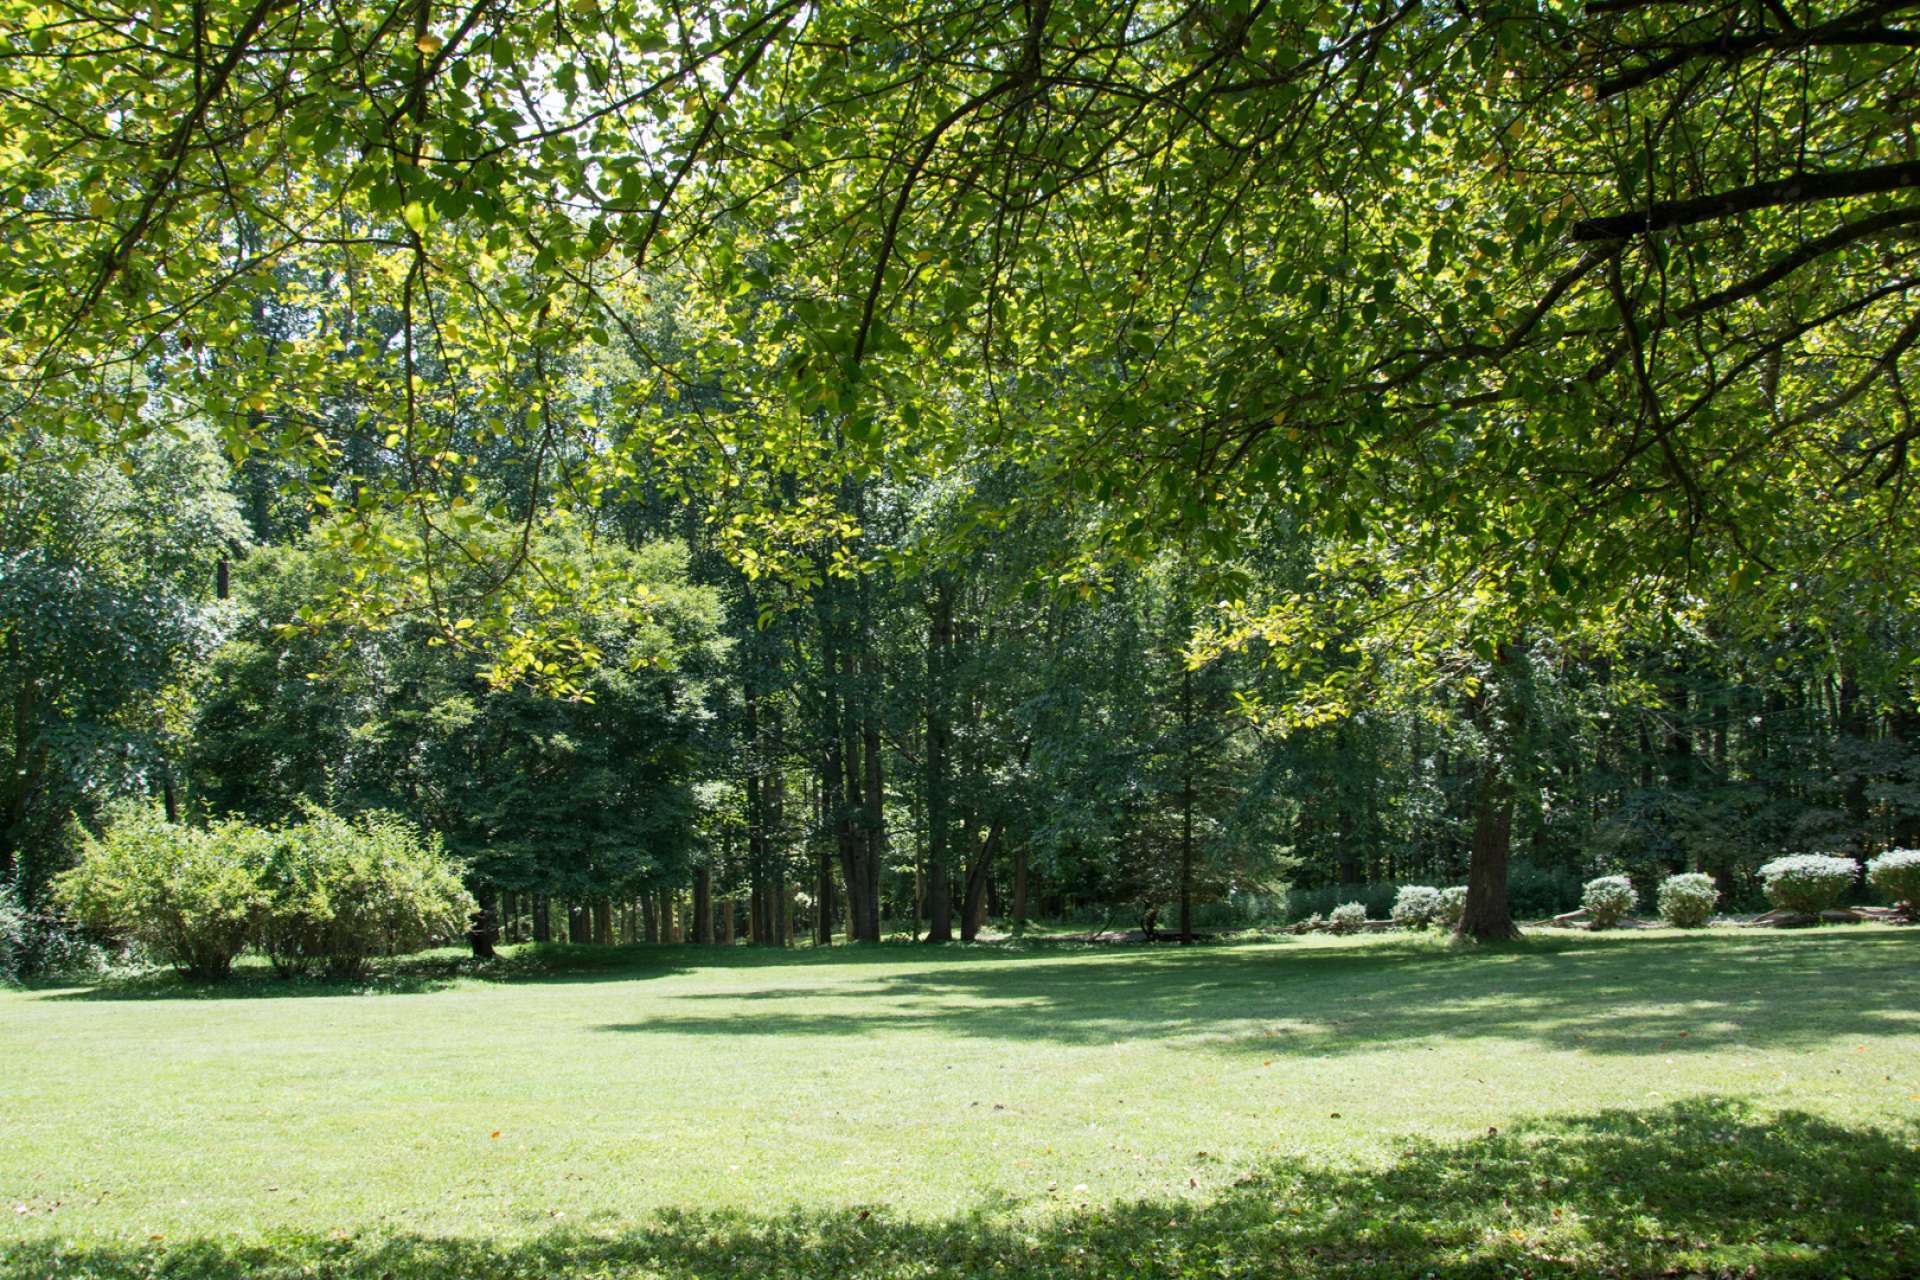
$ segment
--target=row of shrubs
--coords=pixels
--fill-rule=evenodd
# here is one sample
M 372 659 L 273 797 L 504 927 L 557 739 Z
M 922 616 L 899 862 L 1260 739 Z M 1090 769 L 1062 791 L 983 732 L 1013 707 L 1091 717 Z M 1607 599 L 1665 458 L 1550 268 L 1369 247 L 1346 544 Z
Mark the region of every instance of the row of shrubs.
M 1520 918 L 1537 918 L 1561 913 L 1580 906 L 1582 883 L 1577 874 L 1562 867 L 1537 864 L 1524 857 L 1515 857 L 1509 866 L 1508 895 L 1513 913 Z M 1362 884 L 1330 885 L 1287 889 L 1282 915 L 1285 920 L 1298 921 L 1316 917 L 1327 921 L 1338 907 L 1355 901 L 1361 904 L 1370 918 L 1391 918 L 1392 906 L 1402 888 L 1431 888 L 1419 882 L 1375 881 Z
M 1858 879 L 1862 868 L 1854 859 L 1829 855 L 1802 854 L 1778 858 L 1758 868 L 1768 901 L 1779 910 L 1813 915 L 1833 907 Z M 1669 875 L 1657 888 L 1655 905 L 1661 919 L 1676 928 L 1696 928 L 1706 926 L 1721 898 L 1720 890 L 1712 875 L 1697 872 Z M 1463 913 L 1467 890 L 1462 886 L 1444 888 L 1407 884 L 1397 888 L 1387 918 L 1403 928 L 1456 927 Z M 1895 848 L 1866 863 L 1866 880 L 1879 894 L 1911 915 L 1920 916 L 1920 851 Z M 1585 882 L 1579 902 L 1595 928 L 1611 928 L 1640 908 L 1639 892 L 1625 875 L 1608 875 Z M 1316 915 L 1308 923 L 1324 922 L 1333 932 L 1352 932 L 1366 925 L 1369 917 L 1368 904 L 1358 900 L 1340 903 L 1323 917 Z
M 287 976 L 317 972 L 348 978 L 361 976 L 373 956 L 411 951 L 464 933 L 474 908 L 456 863 L 447 856 L 437 836 L 424 840 L 413 827 L 389 813 L 366 813 L 349 819 L 315 808 L 294 823 L 266 827 L 232 819 L 198 827 L 168 822 L 156 807 L 130 805 L 116 810 L 102 836 L 84 836 L 79 864 L 54 880 L 54 899 L 61 911 L 103 939 L 134 944 L 191 977 L 222 978 L 249 944 L 266 954 L 276 971 Z

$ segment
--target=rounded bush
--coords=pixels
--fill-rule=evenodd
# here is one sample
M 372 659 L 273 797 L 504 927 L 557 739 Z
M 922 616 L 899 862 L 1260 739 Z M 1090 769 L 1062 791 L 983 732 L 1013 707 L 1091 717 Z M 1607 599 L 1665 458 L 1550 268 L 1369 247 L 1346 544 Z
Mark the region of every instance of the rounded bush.
M 1638 905 L 1637 893 L 1627 876 L 1614 875 L 1600 877 L 1589 881 L 1583 886 L 1582 905 L 1588 913 L 1595 928 L 1610 928 L 1631 913 Z
M 1767 898 L 1777 909 L 1812 914 L 1831 908 L 1853 883 L 1858 873 L 1858 864 L 1851 858 L 1828 855 L 1803 854 L 1780 857 L 1762 865 L 1759 870 Z
M 129 938 L 188 976 L 206 979 L 225 977 L 248 938 L 264 901 L 254 870 L 262 833 L 235 820 L 200 829 L 167 822 L 156 806 L 123 806 L 114 811 L 102 836 L 84 835 L 79 864 L 54 880 L 54 897 L 61 910 L 101 935 Z
M 1399 888 L 1391 908 L 1390 916 L 1394 923 L 1407 928 L 1424 929 L 1435 920 L 1441 908 L 1441 890 L 1430 886 L 1408 885 Z
M 1439 903 L 1435 916 L 1436 923 L 1449 930 L 1457 929 L 1464 914 L 1468 891 L 1467 886 L 1451 886 L 1441 890 Z
M 1363 927 L 1367 919 L 1366 906 L 1359 902 L 1348 902 L 1336 906 L 1329 916 L 1332 931 L 1336 933 L 1346 933 L 1356 931 Z
M 1720 896 L 1714 877 L 1703 873 L 1682 873 L 1667 877 L 1660 885 L 1657 896 L 1659 914 L 1667 923 L 1680 928 L 1697 928 L 1707 925 Z
M 446 856 L 437 835 L 423 841 L 416 830 L 396 816 L 378 811 L 347 820 L 316 808 L 302 822 L 272 831 L 263 843 L 258 872 L 266 902 L 254 938 L 282 974 L 307 973 L 320 966 L 333 977 L 360 977 L 372 957 L 410 951 L 463 934 L 475 904 L 461 883 L 458 865 Z
M 1891 849 L 1867 863 L 1867 877 L 1873 888 L 1890 902 L 1901 907 L 1910 915 L 1920 914 L 1920 849 Z

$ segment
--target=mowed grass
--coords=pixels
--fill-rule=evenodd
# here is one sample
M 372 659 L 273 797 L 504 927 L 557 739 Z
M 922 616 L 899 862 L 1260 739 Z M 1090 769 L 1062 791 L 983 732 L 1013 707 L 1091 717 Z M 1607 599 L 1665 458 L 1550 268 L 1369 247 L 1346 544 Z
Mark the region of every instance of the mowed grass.
M 168 977 L 91 989 L 0 992 L 0 1278 L 154 1276 L 496 1277 L 729 1276 L 1719 1274 L 1920 1275 L 1920 930 L 1863 926 L 1806 931 L 1559 935 L 1477 950 L 1426 937 L 1313 938 L 1195 948 L 907 947 L 762 953 L 740 948 L 525 949 L 481 973 L 451 955 L 402 962 L 364 989 L 281 983 L 255 972 L 224 988 L 193 988 Z

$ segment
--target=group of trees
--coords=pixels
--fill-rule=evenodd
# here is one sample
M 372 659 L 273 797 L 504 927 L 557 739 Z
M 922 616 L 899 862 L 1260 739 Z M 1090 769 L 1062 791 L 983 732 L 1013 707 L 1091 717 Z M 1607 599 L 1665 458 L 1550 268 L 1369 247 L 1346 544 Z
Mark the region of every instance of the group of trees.
M 1125 911 L 1191 934 L 1197 906 L 1311 882 L 1467 880 L 1466 933 L 1510 932 L 1509 860 L 1582 871 L 1711 869 L 1732 882 L 1782 848 L 1911 845 L 1919 802 L 1909 361 L 1919 335 L 1913 45 L 1907 7 L 1870 0 L 1308 5 L 1291 1 L 704 6 L 226 0 L 61 12 L 0 0 L 0 411 L 6 420 L 4 875 L 36 885 L 68 814 L 144 787 L 186 813 L 282 816 L 303 800 L 404 811 L 467 858 L 481 899 L 545 932 L 560 901 L 575 937 L 608 936 L 614 906 L 686 892 L 696 937 L 737 898 L 757 939 L 785 939 L 794 902 L 815 934 L 973 936 L 985 912 Z

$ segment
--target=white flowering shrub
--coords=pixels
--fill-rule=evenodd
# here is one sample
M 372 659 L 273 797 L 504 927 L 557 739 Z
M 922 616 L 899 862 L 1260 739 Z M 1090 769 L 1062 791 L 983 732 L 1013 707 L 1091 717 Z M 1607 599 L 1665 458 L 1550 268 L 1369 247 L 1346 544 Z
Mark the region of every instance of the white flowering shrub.
M 1587 882 L 1583 887 L 1582 904 L 1596 928 L 1611 927 L 1632 912 L 1638 904 L 1637 894 L 1628 877 L 1615 875 L 1600 877 Z
M 1434 919 L 1439 926 L 1451 930 L 1458 927 L 1464 914 L 1468 890 L 1466 886 L 1451 886 L 1441 890 L 1439 903 Z
M 1910 914 L 1920 914 L 1920 849 L 1891 849 L 1867 863 L 1867 876 L 1873 888 L 1896 906 L 1902 906 Z
M 1356 931 L 1363 927 L 1367 919 L 1366 906 L 1359 902 L 1347 902 L 1335 907 L 1329 918 L 1332 931 L 1338 933 L 1346 933 Z
M 1816 913 L 1832 907 L 1853 882 L 1858 872 L 1858 865 L 1853 859 L 1830 855 L 1802 854 L 1781 857 L 1762 865 L 1759 870 L 1767 898 L 1778 909 L 1804 913 Z
M 1714 877 L 1703 873 L 1683 873 L 1666 877 L 1657 891 L 1658 912 L 1664 921 L 1678 928 L 1696 928 L 1705 926 L 1710 918 L 1720 896 Z
M 1391 919 L 1395 924 L 1406 928 L 1423 929 L 1436 920 L 1441 907 L 1441 891 L 1435 887 L 1418 885 L 1407 885 L 1399 888 L 1391 908 Z

